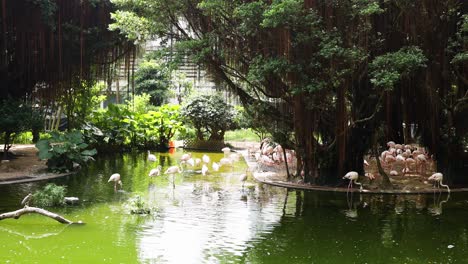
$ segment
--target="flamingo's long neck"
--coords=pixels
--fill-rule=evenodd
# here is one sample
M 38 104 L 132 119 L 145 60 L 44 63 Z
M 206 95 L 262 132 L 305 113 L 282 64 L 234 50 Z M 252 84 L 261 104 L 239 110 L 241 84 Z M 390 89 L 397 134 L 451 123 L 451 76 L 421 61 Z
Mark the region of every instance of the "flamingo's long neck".
M 354 180 L 354 183 L 358 185 L 360 185 L 360 189 L 362 190 L 363 188 L 361 183 L 357 182 L 357 180 Z
M 445 187 L 446 187 L 448 192 L 450 193 L 450 190 L 448 185 L 446 185 L 441 182 L 439 182 L 440 186 Z

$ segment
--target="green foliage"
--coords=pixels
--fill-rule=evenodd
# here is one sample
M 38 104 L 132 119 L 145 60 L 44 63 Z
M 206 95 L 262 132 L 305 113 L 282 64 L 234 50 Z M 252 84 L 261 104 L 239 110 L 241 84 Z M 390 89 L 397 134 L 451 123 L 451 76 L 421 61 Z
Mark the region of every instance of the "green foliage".
M 362 16 L 367 16 L 380 14 L 384 12 L 384 8 L 383 10 L 379 5 L 378 1 L 374 0 L 352 0 L 352 7 L 356 13 L 357 13 Z
M 145 113 L 151 110 L 154 110 L 158 107 L 156 107 L 150 103 L 151 97 L 149 94 L 143 93 L 144 94 L 136 95 L 134 96 L 133 100 L 126 100 L 126 107 L 136 113 L 141 114 Z
M 248 36 L 252 36 L 258 33 L 260 29 L 259 25 L 262 23 L 263 17 L 263 13 L 268 5 L 262 1 L 254 1 L 247 3 L 243 3 L 237 6 L 233 14 L 234 16 L 239 22 L 238 30 L 244 34 Z
M 179 116 L 180 114 L 180 106 L 178 105 L 167 104 L 162 106 L 158 108 L 158 111 L 150 111 L 147 113 L 140 116 L 139 117 L 138 121 L 143 130 L 143 133 L 146 135 L 145 140 L 149 140 L 151 142 L 156 142 L 156 148 L 161 149 L 168 149 L 169 145 L 169 141 L 174 137 L 175 133 L 184 129 L 182 122 Z
M 468 61 L 468 53 L 467 49 L 468 43 L 468 14 L 464 14 L 458 24 L 459 25 L 459 29 L 451 43 L 451 47 L 448 48 L 452 49 L 455 54 L 451 62 L 453 64 L 461 63 Z
M 384 88 L 390 91 L 401 78 L 420 67 L 424 67 L 427 60 L 422 51 L 422 50 L 417 47 L 412 46 L 408 47 L 405 47 L 395 52 L 389 53 L 376 57 L 369 65 L 370 69 L 371 81 L 375 86 Z
M 51 29 L 55 29 L 55 21 L 54 21 L 57 8 L 57 4 L 53 1 L 49 0 L 28 0 L 37 6 L 41 9 L 42 19 L 46 25 L 47 24 Z
M 249 128 L 241 128 L 243 129 L 230 130 L 226 131 L 224 139 L 227 141 L 253 142 L 257 142 L 261 140 L 262 139 L 258 133 L 253 130 Z
M 150 103 L 156 106 L 159 106 L 166 102 L 168 97 L 169 89 L 171 82 L 170 72 L 168 67 L 160 62 L 159 63 L 153 60 L 145 61 L 140 64 L 138 69 L 135 74 L 135 88 L 137 93 L 140 94 L 146 93 L 146 94 L 150 95 Z
M 183 102 L 183 98 L 185 98 L 189 97 L 192 92 L 193 88 L 192 86 L 192 82 L 187 79 L 185 75 L 186 74 L 178 73 L 175 79 L 174 85 L 177 91 L 176 90 L 176 94 L 178 101 L 179 105 Z
M 79 128 L 84 124 L 91 114 L 94 109 L 98 108 L 100 103 L 105 99 L 105 96 L 101 95 L 101 91 L 105 88 L 105 83 L 101 82 L 95 83 L 92 81 L 87 81 L 75 79 L 72 83 L 73 87 L 73 93 L 67 93 L 63 94 L 60 100 L 65 110 L 66 115 L 68 120 L 68 129 L 75 129 Z
M 39 111 L 35 110 L 29 105 L 13 99 L 7 99 L 9 100 L 0 101 L 0 138 L 3 138 L 4 146 L 4 155 L 3 159 L 7 157 L 7 152 L 11 146 L 11 144 L 15 141 L 15 137 L 22 132 L 29 131 L 35 131 L 39 132 L 42 126 L 43 122 L 42 116 Z
M 151 209 L 148 205 L 143 199 L 140 194 L 136 194 L 127 201 L 124 206 L 125 207 L 129 210 L 131 214 L 149 214 L 151 213 Z
M 64 186 L 59 186 L 53 183 L 49 183 L 41 190 L 36 191 L 33 195 L 32 200 L 32 202 L 35 206 L 42 207 L 61 206 L 65 204 L 64 198 L 65 198 L 66 191 L 66 187 Z
M 134 13 L 129 11 L 119 11 L 119 10 L 111 14 L 111 18 L 116 22 L 110 25 L 108 29 L 112 31 L 119 30 L 127 39 L 132 40 L 137 44 L 142 43 L 150 36 L 150 28 L 154 25 L 151 21 L 143 17 L 138 16 Z
M 35 144 L 39 151 L 38 155 L 41 160 L 47 159 L 47 165 L 49 170 L 56 172 L 67 172 L 73 170 L 78 165 L 83 166 L 89 161 L 94 160 L 93 157 L 98 152 L 94 149 L 88 150 L 88 145 L 84 142 L 82 133 L 79 131 L 73 131 L 62 134 L 52 131 L 50 139 L 42 139 Z
M 282 25 L 290 26 L 296 24 L 296 20 L 302 19 L 303 10 L 303 1 L 299 0 L 273 0 L 271 5 L 266 10 L 263 15 L 264 18 L 262 24 L 263 27 L 276 27 Z
M 101 151 L 117 151 L 134 148 L 141 148 L 146 149 L 150 148 L 167 149 L 169 141 L 174 137 L 175 133 L 183 130 L 182 122 L 179 117 L 180 106 L 168 104 L 155 108 L 148 104 L 149 100 L 149 96 L 144 94 L 140 96 L 136 96 L 134 102 L 128 101 L 126 105 L 116 105 L 112 104 L 105 110 L 98 110 L 93 113 L 93 118 L 83 128 L 88 142 Z
M 212 95 L 198 95 L 188 100 L 188 102 L 183 106 L 181 114 L 186 123 L 190 124 L 195 128 L 198 141 L 199 140 L 223 140 L 225 131 L 232 125 L 234 116 L 233 107 L 225 102 L 223 98 L 220 94 L 214 94 Z

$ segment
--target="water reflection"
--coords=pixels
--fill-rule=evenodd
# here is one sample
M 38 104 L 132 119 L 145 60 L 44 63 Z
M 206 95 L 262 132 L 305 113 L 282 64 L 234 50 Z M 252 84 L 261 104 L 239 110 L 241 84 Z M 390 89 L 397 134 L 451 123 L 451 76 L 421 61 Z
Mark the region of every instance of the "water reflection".
M 63 209 L 58 212 L 71 219 L 81 219 L 89 224 L 79 228 L 67 228 L 61 232 L 61 226 L 38 217 L 26 217 L 16 221 L 0 222 L 0 254 L 5 255 L 13 251 L 23 256 L 35 251 L 39 259 L 55 263 L 64 251 L 71 262 L 83 262 L 83 254 L 91 262 L 107 262 L 112 255 L 114 262 L 173 263 L 429 263 L 448 263 L 447 259 L 460 260 L 468 259 L 468 233 L 467 229 L 468 207 L 465 193 L 449 195 L 437 193 L 426 195 L 374 195 L 355 193 L 304 192 L 258 184 L 249 179 L 243 188 L 238 176 L 245 172 L 246 166 L 241 160 L 232 167 L 223 167 L 217 172 L 211 171 L 206 177 L 192 170 L 175 176 L 176 189 L 172 188 L 169 176 L 148 177 L 148 172 L 159 164 L 165 169 L 176 164 L 181 152 L 170 154 L 156 153 L 157 162 L 147 162 L 146 153 L 137 153 L 102 158 L 76 176 L 54 180 L 58 184 L 68 185 L 68 195 L 78 197 L 84 202 L 80 205 Z M 17 209 L 20 201 L 26 194 L 39 188 L 46 183 L 34 183 L 6 187 L 0 185 L 0 210 Z M 151 208 L 156 208 L 151 215 L 130 215 L 124 205 L 137 192 Z M 113 186 L 107 183 L 108 176 L 118 171 L 122 177 L 124 192 L 114 193 Z M 33 235 L 27 244 L 29 250 L 10 241 L 19 242 Z M 211 160 L 220 160 L 224 155 L 220 153 L 207 153 Z M 45 249 L 57 245 L 66 245 L 65 249 L 52 252 Z M 11 258 L 11 262 L 21 262 L 24 258 Z M 100 248 L 97 256 L 87 254 Z M 194 159 L 206 153 L 193 153 Z
M 435 216 L 441 215 L 443 211 L 443 204 L 448 202 L 450 198 L 450 193 L 447 193 L 447 194 L 444 200 L 443 198 L 443 194 L 439 192 L 438 194 L 434 193 L 433 198 L 433 202 L 432 206 L 429 206 L 428 209 L 429 213 Z

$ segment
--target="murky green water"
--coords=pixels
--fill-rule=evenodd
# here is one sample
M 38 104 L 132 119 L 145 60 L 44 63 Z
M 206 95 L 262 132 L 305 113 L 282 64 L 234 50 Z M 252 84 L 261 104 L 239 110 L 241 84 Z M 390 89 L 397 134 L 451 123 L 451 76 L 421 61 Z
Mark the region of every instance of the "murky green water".
M 218 172 L 205 176 L 190 171 L 175 177 L 176 188 L 172 189 L 171 177 L 148 178 L 148 172 L 157 164 L 146 161 L 145 154 L 130 155 L 102 157 L 89 168 L 77 175 L 55 180 L 56 184 L 68 185 L 68 196 L 76 196 L 84 201 L 81 205 L 50 209 L 72 220 L 82 220 L 88 224 L 81 226 L 66 226 L 40 215 L 24 215 L 19 220 L 9 219 L 0 221 L 0 263 L 468 263 L 468 194 L 452 194 L 450 198 L 445 194 L 404 196 L 350 195 L 339 193 L 288 191 L 284 189 L 258 184 L 250 180 L 243 190 L 237 177 L 247 168 L 241 161 L 232 168 L 223 168 Z M 19 201 L 28 193 L 41 187 L 46 183 L 32 183 L 0 187 L 0 213 L 19 208 Z M 153 214 L 145 216 L 130 215 L 124 203 L 135 193 L 139 193 L 150 206 L 156 208 Z M 158 163 L 165 168 L 175 164 L 182 152 L 158 155 Z M 119 172 L 122 176 L 124 192 L 114 193 L 113 184 L 106 181 L 113 172 Z M 209 154 L 212 160 L 219 160 L 223 154 Z M 203 153 L 194 153 L 200 159 Z

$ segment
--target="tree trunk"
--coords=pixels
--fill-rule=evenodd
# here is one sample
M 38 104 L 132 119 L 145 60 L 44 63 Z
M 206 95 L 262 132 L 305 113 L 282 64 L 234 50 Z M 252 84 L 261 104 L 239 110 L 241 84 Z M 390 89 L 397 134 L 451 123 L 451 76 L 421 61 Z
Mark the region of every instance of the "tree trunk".
M 373 151 L 373 155 L 375 156 L 379 173 L 382 176 L 383 180 L 382 185 L 381 187 L 385 189 L 392 189 L 392 185 L 389 177 L 383 169 L 380 162 L 379 155 L 377 149 L 377 140 L 374 139 L 372 146 Z

